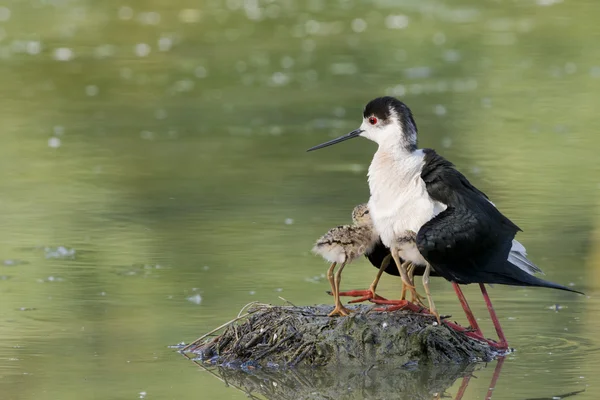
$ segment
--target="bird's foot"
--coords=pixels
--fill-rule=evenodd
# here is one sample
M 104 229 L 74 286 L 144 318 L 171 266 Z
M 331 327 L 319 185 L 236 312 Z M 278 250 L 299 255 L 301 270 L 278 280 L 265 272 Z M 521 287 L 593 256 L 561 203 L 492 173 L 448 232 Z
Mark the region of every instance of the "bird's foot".
M 357 303 L 366 301 L 371 300 L 386 300 L 386 299 L 376 294 L 374 290 L 370 289 L 364 290 L 353 290 L 341 292 L 340 291 L 339 296 L 354 297 L 360 297 L 357 299 L 349 301 L 349 304 Z M 333 295 L 329 291 L 328 294 Z
M 329 317 L 338 316 L 347 316 L 353 311 L 349 309 L 340 304 L 338 305 L 336 305 L 334 309 L 331 313 L 328 314 Z
M 465 328 L 455 323 L 448 321 L 443 321 L 445 325 L 454 330 L 463 334 L 468 337 L 478 341 L 484 342 L 494 349 L 498 351 L 504 351 L 508 350 L 508 343 L 498 342 L 485 338 L 480 330 L 474 329 L 470 327 Z
M 409 288 L 409 290 L 411 294 L 411 302 L 419 305 L 425 308 L 426 308 L 426 306 L 423 301 L 425 300 L 425 297 L 421 296 L 416 290 L 413 286 L 412 288 Z
M 371 302 L 382 305 L 387 305 L 390 307 L 384 307 L 374 308 L 373 311 L 386 312 L 390 312 L 398 310 L 409 310 L 416 313 L 421 313 L 426 309 L 418 305 L 410 302 L 406 300 L 382 300 L 372 299 Z

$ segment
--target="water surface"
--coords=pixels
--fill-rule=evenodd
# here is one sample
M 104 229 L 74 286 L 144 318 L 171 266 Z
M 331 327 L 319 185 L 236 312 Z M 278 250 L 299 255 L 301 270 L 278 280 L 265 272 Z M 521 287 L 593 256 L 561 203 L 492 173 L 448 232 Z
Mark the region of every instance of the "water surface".
M 599 5 L 593 1 L 461 2 L 423 1 L 164 1 L 96 2 L 81 0 L 35 0 L 0 3 L 0 364 L 0 391 L 5 399 L 157 398 L 242 399 L 246 396 L 175 353 L 167 345 L 191 340 L 234 317 L 244 305 L 252 301 L 282 304 L 281 297 L 300 305 L 327 302 L 326 264 L 309 253 L 314 240 L 331 227 L 348 222 L 353 206 L 368 199 L 365 171 L 376 146 L 360 139 L 307 155 L 304 149 L 357 128 L 364 103 L 386 93 L 402 98 L 415 111 L 422 146 L 435 148 L 454 163 L 524 231 L 518 237 L 550 279 L 586 292 L 586 297 L 556 291 L 495 286 L 490 292 L 508 339 L 517 351 L 506 359 L 492 395 L 494 399 L 550 398 L 582 390 L 577 399 L 598 399 L 600 290 L 600 164 L 597 160 L 600 93 Z M 463 396 L 465 400 L 486 398 L 495 363 L 478 367 Z M 461 310 L 448 282 L 433 280 L 432 288 L 439 310 L 462 319 Z M 376 271 L 363 259 L 345 269 L 344 287 L 366 287 Z M 494 332 L 476 287 L 466 287 L 466 293 L 488 336 Z M 343 387 L 350 375 L 343 373 L 333 380 L 315 380 L 315 393 L 325 387 Z M 398 279 L 383 279 L 381 293 L 393 298 L 399 290 Z M 384 392 L 373 390 L 361 395 L 340 389 L 340 397 L 375 398 Z M 379 382 L 391 388 L 396 375 L 375 373 Z M 458 378 L 444 393 L 454 399 L 461 386 Z

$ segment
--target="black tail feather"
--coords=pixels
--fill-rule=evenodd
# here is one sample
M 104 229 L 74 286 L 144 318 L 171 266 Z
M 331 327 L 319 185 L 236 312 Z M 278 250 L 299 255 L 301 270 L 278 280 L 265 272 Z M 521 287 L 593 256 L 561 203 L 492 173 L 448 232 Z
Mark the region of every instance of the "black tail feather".
M 507 261 L 506 266 L 502 272 L 498 273 L 490 273 L 489 281 L 485 283 L 493 283 L 510 285 L 521 286 L 543 287 L 567 291 L 584 295 L 584 293 L 559 284 L 541 279 L 525 272 L 511 263 Z

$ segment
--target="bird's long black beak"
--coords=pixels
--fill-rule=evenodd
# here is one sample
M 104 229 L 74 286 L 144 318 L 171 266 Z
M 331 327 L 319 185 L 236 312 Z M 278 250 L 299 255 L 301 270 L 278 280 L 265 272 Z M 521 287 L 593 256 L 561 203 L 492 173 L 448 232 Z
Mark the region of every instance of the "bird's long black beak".
M 345 135 L 327 142 L 320 144 L 309 149 L 306 151 L 308 152 L 326 147 L 354 138 L 360 135 L 363 131 L 362 129 L 357 129 Z

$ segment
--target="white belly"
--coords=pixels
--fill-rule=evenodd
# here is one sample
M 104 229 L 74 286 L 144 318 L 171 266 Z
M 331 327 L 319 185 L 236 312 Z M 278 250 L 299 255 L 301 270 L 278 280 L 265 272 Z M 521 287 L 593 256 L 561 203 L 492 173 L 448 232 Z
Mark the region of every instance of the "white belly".
M 400 258 L 406 261 L 407 260 L 412 262 L 413 264 L 423 266 L 427 264 L 426 260 L 424 258 L 419 251 L 417 247 L 415 242 L 411 242 L 409 243 L 405 243 L 401 244 L 398 253 Z
M 369 184 L 371 195 L 369 202 L 370 213 L 375 227 L 385 245 L 392 248 L 396 240 L 404 231 L 409 230 L 417 233 L 421 227 L 439 213 L 446 209 L 446 205 L 432 200 L 427 192 L 425 184 L 420 176 L 424 154 L 420 151 L 413 152 L 401 160 L 395 160 L 388 154 L 377 151 L 369 169 Z M 410 251 L 405 254 L 408 260 L 417 263 L 422 263 L 423 259 L 420 254 Z

